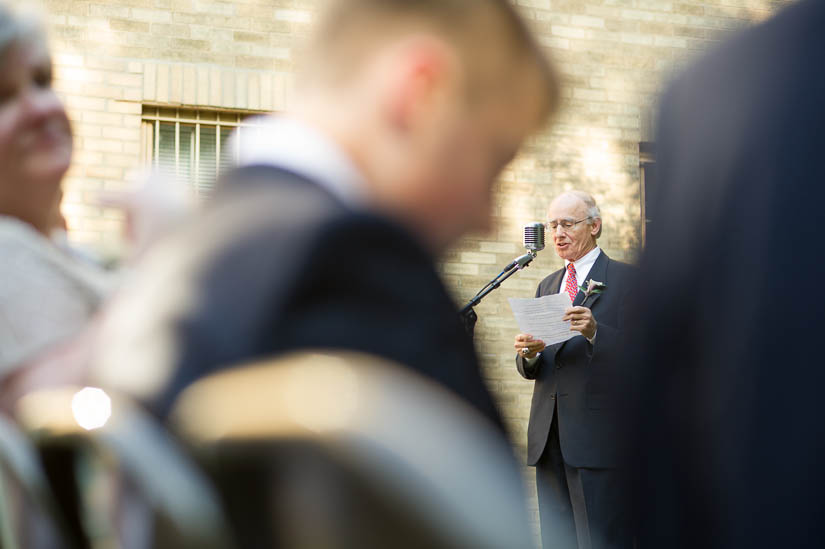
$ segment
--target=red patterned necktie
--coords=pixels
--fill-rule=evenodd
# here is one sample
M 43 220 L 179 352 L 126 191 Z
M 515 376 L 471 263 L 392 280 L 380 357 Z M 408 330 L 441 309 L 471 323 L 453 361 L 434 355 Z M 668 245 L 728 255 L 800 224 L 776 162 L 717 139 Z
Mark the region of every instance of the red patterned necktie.
M 568 274 L 566 286 L 566 290 L 570 297 L 571 301 L 574 301 L 577 294 L 579 290 L 577 280 L 576 271 L 572 262 L 567 265 Z

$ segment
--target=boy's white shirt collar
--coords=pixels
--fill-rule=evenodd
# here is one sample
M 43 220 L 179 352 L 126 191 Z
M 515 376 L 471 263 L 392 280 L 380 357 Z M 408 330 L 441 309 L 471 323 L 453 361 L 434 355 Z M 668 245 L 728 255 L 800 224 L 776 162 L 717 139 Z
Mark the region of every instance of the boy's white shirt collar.
M 354 207 L 363 206 L 367 201 L 366 182 L 361 172 L 342 148 L 324 133 L 301 121 L 287 115 L 269 115 L 246 120 L 253 126 L 241 130 L 241 141 L 238 147 L 237 167 L 263 165 L 281 168 L 307 178 L 325 189 L 348 205 Z M 238 133 L 234 133 L 228 146 L 237 146 Z

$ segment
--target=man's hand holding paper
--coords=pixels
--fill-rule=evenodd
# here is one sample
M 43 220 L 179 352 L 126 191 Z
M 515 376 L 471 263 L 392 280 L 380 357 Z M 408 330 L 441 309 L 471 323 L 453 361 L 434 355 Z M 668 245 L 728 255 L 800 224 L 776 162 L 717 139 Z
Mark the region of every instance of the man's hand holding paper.
M 532 342 L 539 341 L 546 345 L 551 345 L 566 341 L 577 335 L 577 331 L 571 331 L 571 322 L 563 319 L 572 305 L 569 295 L 563 292 L 558 294 L 547 295 L 537 298 L 512 298 L 508 300 L 523 336 L 532 335 Z M 527 356 L 531 355 L 535 352 L 532 346 L 524 345 L 531 350 Z
M 538 339 L 534 339 L 532 335 L 528 334 L 517 334 L 514 346 L 517 352 L 521 354 L 525 359 L 531 360 L 536 357 L 536 354 L 544 350 L 545 346 L 544 342 Z
M 563 320 L 570 322 L 571 330 L 579 332 L 587 339 L 592 342 L 596 334 L 597 328 L 597 323 L 593 315 L 591 310 L 586 307 L 577 306 L 575 307 L 570 307 L 566 312 Z

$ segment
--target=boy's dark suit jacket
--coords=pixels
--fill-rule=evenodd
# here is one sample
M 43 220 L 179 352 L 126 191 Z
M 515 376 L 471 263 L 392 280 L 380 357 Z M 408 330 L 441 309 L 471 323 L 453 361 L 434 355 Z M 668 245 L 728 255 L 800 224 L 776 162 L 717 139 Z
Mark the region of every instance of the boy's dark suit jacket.
M 617 466 L 615 411 L 617 400 L 621 396 L 613 393 L 619 373 L 616 369 L 627 321 L 627 300 L 634 283 L 635 267 L 612 260 L 602 251 L 591 269 L 587 279 L 606 283 L 606 289 L 603 293 L 591 295 L 584 304 L 591 309 L 598 325 L 596 338 L 592 346 L 581 334 L 561 344 L 549 346 L 542 352 L 539 359 L 531 368 L 519 354 L 516 359 L 518 370 L 523 377 L 535 380 L 528 431 L 528 465 L 535 465 L 544 451 L 553 418 L 554 410 L 558 405 L 560 440 L 563 457 L 567 464 L 579 468 L 611 468 Z M 566 269 L 562 269 L 546 277 L 538 286 L 536 297 L 558 293 Z M 580 305 L 585 297 L 580 290 L 573 305 Z
M 501 428 L 498 411 L 480 375 L 476 352 L 457 315 L 457 310 L 435 270 L 432 257 L 400 226 L 381 216 L 349 208 L 317 184 L 280 169 L 262 166 L 243 168 L 224 177 L 220 191 L 189 234 L 217 235 L 208 253 L 186 265 L 183 275 L 191 286 L 193 307 L 173 313 L 169 328 L 176 344 L 172 378 L 153 398 L 152 406 L 161 416 L 167 413 L 180 392 L 194 381 L 220 369 L 262 357 L 299 349 L 337 349 L 362 351 L 391 359 L 445 386 Z

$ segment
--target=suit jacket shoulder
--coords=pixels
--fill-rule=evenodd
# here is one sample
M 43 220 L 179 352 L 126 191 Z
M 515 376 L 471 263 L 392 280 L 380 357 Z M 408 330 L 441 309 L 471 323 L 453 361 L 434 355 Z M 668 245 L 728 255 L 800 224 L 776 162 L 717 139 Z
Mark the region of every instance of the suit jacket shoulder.
M 635 285 L 639 270 L 637 266 L 635 265 L 607 258 L 607 279 L 614 287 L 618 286 L 623 293 L 631 290 Z
M 545 277 L 538 285 L 536 293 L 536 297 L 558 293 L 559 289 L 560 283 L 564 275 L 565 269 L 562 268 Z
M 163 265 L 149 271 L 155 282 L 145 283 L 136 301 L 154 304 L 141 342 L 133 341 L 134 356 L 143 356 L 153 346 L 167 344 L 162 360 L 171 378 L 159 384 L 161 392 L 151 397 L 156 411 L 164 416 L 179 392 L 199 377 L 235 364 L 296 349 L 355 350 L 375 354 L 405 365 L 454 391 L 500 426 L 497 409 L 481 378 L 473 345 L 460 323 L 455 306 L 435 270 L 432 258 L 405 228 L 379 214 L 353 210 L 311 182 L 273 168 L 256 168 L 236 172 L 214 204 L 173 242 L 167 244 Z M 187 298 L 160 303 L 150 293 L 160 285 Z M 164 338 L 150 337 L 160 332 L 167 334 Z M 166 265 L 176 265 L 173 273 Z

